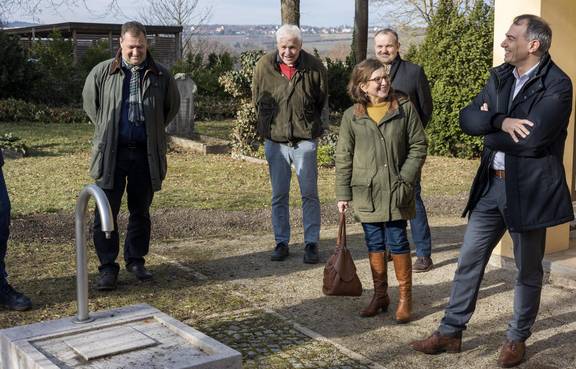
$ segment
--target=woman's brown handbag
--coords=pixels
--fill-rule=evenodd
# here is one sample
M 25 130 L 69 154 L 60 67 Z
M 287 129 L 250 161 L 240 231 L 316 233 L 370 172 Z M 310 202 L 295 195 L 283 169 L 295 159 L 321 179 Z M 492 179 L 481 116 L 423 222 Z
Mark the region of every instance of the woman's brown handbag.
M 323 287 L 323 292 L 325 295 L 340 296 L 360 296 L 362 293 L 362 285 L 356 273 L 356 268 L 349 250 L 346 246 L 346 228 L 345 213 L 340 213 L 339 227 L 335 251 L 328 260 L 324 270 Z

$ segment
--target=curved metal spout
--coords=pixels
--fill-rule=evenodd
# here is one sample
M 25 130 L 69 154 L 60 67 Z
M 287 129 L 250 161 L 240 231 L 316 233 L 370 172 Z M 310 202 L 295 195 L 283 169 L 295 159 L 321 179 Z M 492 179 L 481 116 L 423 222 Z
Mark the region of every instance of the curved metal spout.
M 75 225 L 77 276 L 77 305 L 78 309 L 77 316 L 73 321 L 76 323 L 86 323 L 94 320 L 89 316 L 88 307 L 88 280 L 87 261 L 86 238 L 85 232 L 87 207 L 90 196 L 94 197 L 101 221 L 102 227 L 102 231 L 105 232 L 106 238 L 110 238 L 111 234 L 114 229 L 114 225 L 112 213 L 109 203 L 105 194 L 98 186 L 92 184 L 84 187 L 80 193 L 75 208 Z

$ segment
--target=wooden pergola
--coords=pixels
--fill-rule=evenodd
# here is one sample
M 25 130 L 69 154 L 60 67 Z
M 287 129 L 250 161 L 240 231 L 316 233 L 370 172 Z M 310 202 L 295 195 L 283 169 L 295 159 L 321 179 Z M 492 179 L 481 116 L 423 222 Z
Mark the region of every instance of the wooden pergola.
M 22 45 L 28 49 L 36 42 L 49 42 L 54 31 L 58 32 L 66 39 L 72 40 L 74 47 L 74 62 L 79 61 L 91 46 L 103 40 L 107 42 L 111 57 L 115 54 L 119 46 L 121 24 L 68 22 L 62 23 L 30 26 L 20 28 L 4 29 L 6 33 L 19 36 Z M 149 46 L 153 51 L 154 59 L 167 67 L 173 66 L 177 60 L 181 58 L 182 52 L 182 26 L 171 26 L 145 25 L 148 39 Z

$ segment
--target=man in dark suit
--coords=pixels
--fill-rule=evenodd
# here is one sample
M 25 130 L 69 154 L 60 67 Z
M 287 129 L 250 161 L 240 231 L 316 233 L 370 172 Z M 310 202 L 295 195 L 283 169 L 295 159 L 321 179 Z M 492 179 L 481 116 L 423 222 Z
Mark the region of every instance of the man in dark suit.
M 390 76 L 393 88 L 406 94 L 415 106 L 424 128 L 430 120 L 432 113 L 432 98 L 429 83 L 422 67 L 402 59 L 399 54 L 400 43 L 396 31 L 387 28 L 377 32 L 374 36 L 374 46 L 376 56 L 380 62 L 390 66 Z M 426 272 L 434 266 L 431 257 L 431 236 L 425 207 L 421 197 L 421 191 L 420 178 L 418 178 L 414 188 L 416 207 L 416 217 L 410 220 L 410 226 L 417 257 L 412 268 L 413 272 Z
M 4 163 L 2 150 L 0 148 L 0 306 L 10 310 L 14 310 L 21 311 L 30 309 L 32 304 L 29 298 L 17 291 L 8 283 L 5 265 L 5 258 L 7 250 L 7 245 L 9 236 L 10 218 L 10 213 L 11 207 L 6 185 L 3 174 L 2 167 Z
M 469 221 L 460 254 L 448 305 L 438 330 L 428 338 L 411 344 L 414 349 L 429 354 L 460 351 L 462 332 L 473 314 L 481 281 L 492 251 L 507 229 L 510 233 L 518 275 L 514 292 L 514 313 L 507 330 L 507 338 L 499 353 L 498 364 L 502 367 L 513 367 L 522 362 L 525 355 L 525 341 L 529 337 L 539 309 L 543 275 L 542 260 L 545 253 L 546 228 L 573 220 L 573 211 L 563 166 L 563 153 L 572 106 L 572 85 L 568 76 L 552 61 L 548 52 L 552 35 L 550 27 L 542 18 L 532 15 L 522 15 L 515 18 L 501 46 L 505 51 L 505 63 L 491 70 L 490 78 L 482 91 L 460 114 L 460 127 L 470 135 L 483 136 L 485 145 L 480 166 L 473 184 L 465 213 L 469 213 Z

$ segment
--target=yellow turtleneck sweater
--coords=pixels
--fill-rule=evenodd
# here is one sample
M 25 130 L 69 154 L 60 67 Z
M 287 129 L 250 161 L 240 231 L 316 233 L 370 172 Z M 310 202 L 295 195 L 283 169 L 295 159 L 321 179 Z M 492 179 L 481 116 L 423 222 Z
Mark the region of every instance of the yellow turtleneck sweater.
M 386 115 L 390 108 L 390 102 L 386 101 L 381 103 L 375 104 L 368 104 L 366 109 L 367 111 L 368 116 L 373 120 L 375 124 L 378 124 L 382 118 Z

